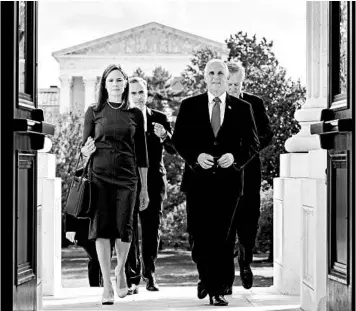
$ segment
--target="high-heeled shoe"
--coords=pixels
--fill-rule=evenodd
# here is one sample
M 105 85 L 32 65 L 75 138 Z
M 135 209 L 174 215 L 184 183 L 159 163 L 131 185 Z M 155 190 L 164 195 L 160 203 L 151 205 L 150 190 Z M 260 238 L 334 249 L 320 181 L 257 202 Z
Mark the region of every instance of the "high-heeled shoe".
M 123 275 L 124 276 L 120 276 L 120 273 L 118 269 L 116 268 L 115 267 L 115 272 L 116 280 L 115 284 L 116 286 L 116 290 L 118 297 L 122 298 L 126 297 L 126 296 L 128 292 L 128 287 L 126 282 L 126 278 L 124 269 L 122 267 Z M 124 288 L 120 288 L 120 278 L 124 279 L 125 281 L 125 286 Z
M 109 293 L 106 297 L 105 294 L 105 289 L 103 292 L 101 301 L 102 305 L 113 305 L 114 303 L 114 291 L 112 288 L 110 291 L 109 289 Z

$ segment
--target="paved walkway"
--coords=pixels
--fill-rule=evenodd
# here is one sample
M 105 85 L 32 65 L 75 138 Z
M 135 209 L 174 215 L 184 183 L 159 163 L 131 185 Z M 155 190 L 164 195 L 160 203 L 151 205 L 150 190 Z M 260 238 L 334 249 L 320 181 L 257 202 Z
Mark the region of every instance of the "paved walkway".
M 252 311 L 300 311 L 299 306 L 299 296 L 289 296 L 281 295 L 272 287 L 258 287 L 247 290 L 240 286 L 233 287 L 233 296 L 225 296 L 229 302 L 228 307 L 220 307 L 210 306 L 208 298 L 200 300 L 196 297 L 196 286 L 165 287 L 161 287 L 159 292 L 149 292 L 141 285 L 139 294 L 126 297 L 122 299 L 118 298 L 115 293 L 115 304 L 111 306 L 102 306 L 100 302 L 102 290 L 102 288 L 92 288 L 88 287 L 76 288 L 62 288 L 60 292 L 54 297 L 43 297 L 43 310 L 60 311 L 74 311 L 109 310 L 132 311 L 161 311 L 166 310 L 173 311 L 212 310 L 217 311 L 221 310 Z
M 128 296 L 122 299 L 115 296 L 115 304 L 111 306 L 102 306 L 100 302 L 102 292 L 102 288 L 89 287 L 87 275 L 87 257 L 82 249 L 77 247 L 62 249 L 62 289 L 53 297 L 49 296 L 43 297 L 43 310 L 60 311 L 64 310 L 69 311 L 115 310 L 126 311 L 161 311 L 166 310 L 173 311 L 212 310 L 217 311 L 221 310 L 252 311 L 299 311 L 299 297 L 280 295 L 273 287 L 273 269 L 271 265 L 260 262 L 261 258 L 254 257 L 253 269 L 256 287 L 249 290 L 244 289 L 241 285 L 240 279 L 237 272 L 232 296 L 226 297 L 229 302 L 229 307 L 220 307 L 210 306 L 208 298 L 200 300 L 196 297 L 196 284 L 198 276 L 194 263 L 190 260 L 190 252 L 182 250 L 171 250 L 167 249 L 159 252 L 157 266 L 157 279 L 160 286 L 160 292 L 150 292 L 145 289 L 143 281 L 140 285 L 140 291 L 138 295 Z M 115 258 L 112 259 L 112 271 L 116 263 Z M 113 272 L 111 277 L 113 285 L 115 281 Z

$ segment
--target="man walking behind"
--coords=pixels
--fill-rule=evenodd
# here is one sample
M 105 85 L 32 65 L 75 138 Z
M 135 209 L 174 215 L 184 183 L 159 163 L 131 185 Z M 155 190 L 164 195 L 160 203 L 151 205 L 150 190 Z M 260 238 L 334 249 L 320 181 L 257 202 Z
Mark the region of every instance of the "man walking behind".
M 142 110 L 144 118 L 144 123 L 149 164 L 147 179 L 149 202 L 147 209 L 141 211 L 139 204 L 139 200 L 136 201 L 134 212 L 133 233 L 133 237 L 125 267 L 129 290 L 128 294 L 137 294 L 141 275 L 141 264 L 138 233 L 138 214 L 140 219 L 142 236 L 142 276 L 146 283 L 146 289 L 150 291 L 159 291 L 159 286 L 155 277 L 155 265 L 157 257 L 160 238 L 159 233 L 159 229 L 162 213 L 162 208 L 163 202 L 166 197 L 166 188 L 167 182 L 166 175 L 166 171 L 163 160 L 163 149 L 172 154 L 176 152 L 171 142 L 171 127 L 165 114 L 157 110 L 151 109 L 146 106 L 148 97 L 147 82 L 143 79 L 139 77 L 134 77 L 129 80 L 130 86 L 130 94 L 131 100 L 136 107 Z
M 243 251 L 238 257 L 241 281 L 244 288 L 248 289 L 252 287 L 253 283 L 253 274 L 250 267 L 253 259 L 253 250 L 257 233 L 260 214 L 260 196 L 261 174 L 261 161 L 258 153 L 245 167 L 244 170 L 244 192 L 239 202 L 237 212 L 235 216 L 234 230 L 231 230 L 230 243 L 235 246 L 236 234 L 236 229 L 239 242 L 242 247 Z M 245 69 L 240 63 L 234 62 L 228 62 L 227 65 L 230 73 L 227 81 L 228 85 L 228 93 L 233 96 L 248 102 L 252 108 L 260 142 L 260 151 L 270 144 L 273 136 L 273 134 L 266 111 L 263 100 L 260 98 L 248 92 L 242 92 L 242 85 L 245 78 Z M 235 275 L 234 259 L 232 255 L 230 259 L 230 267 L 231 271 L 225 294 L 232 294 L 232 287 Z

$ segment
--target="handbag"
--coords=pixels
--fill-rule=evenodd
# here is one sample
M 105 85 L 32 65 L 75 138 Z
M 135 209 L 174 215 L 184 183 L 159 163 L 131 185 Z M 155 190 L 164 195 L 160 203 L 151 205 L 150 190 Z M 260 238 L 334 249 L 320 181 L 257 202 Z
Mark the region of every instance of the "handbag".
M 69 214 L 77 218 L 90 218 L 92 198 L 92 174 L 91 170 L 92 154 L 84 167 L 78 170 L 79 163 L 82 158 L 82 153 L 80 152 L 75 169 L 75 173 L 72 178 L 66 202 L 65 211 Z M 81 171 L 81 175 L 77 174 Z

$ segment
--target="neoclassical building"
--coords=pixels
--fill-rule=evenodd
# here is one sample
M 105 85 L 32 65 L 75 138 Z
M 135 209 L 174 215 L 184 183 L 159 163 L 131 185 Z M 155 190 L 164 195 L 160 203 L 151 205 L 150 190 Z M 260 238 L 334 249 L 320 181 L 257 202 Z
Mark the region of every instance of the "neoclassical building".
M 59 103 L 60 99 L 59 97 L 60 93 L 60 89 L 56 86 L 51 86 L 48 88 L 42 88 L 38 89 L 38 108 L 42 109 L 45 113 L 45 118 L 47 122 L 51 123 L 55 123 L 55 119 L 60 114 L 59 110 L 60 106 Z
M 95 101 L 96 87 L 100 76 L 107 65 L 113 63 L 120 63 L 129 76 L 138 68 L 141 68 L 146 75 L 151 76 L 154 68 L 160 66 L 167 70 L 174 77 L 179 77 L 191 60 L 193 51 L 205 47 L 209 48 L 217 52 L 223 59 L 227 57 L 228 51 L 225 43 L 218 42 L 157 23 L 152 22 L 87 42 L 51 53 L 60 64 L 60 112 L 71 110 L 85 111 L 86 107 Z

